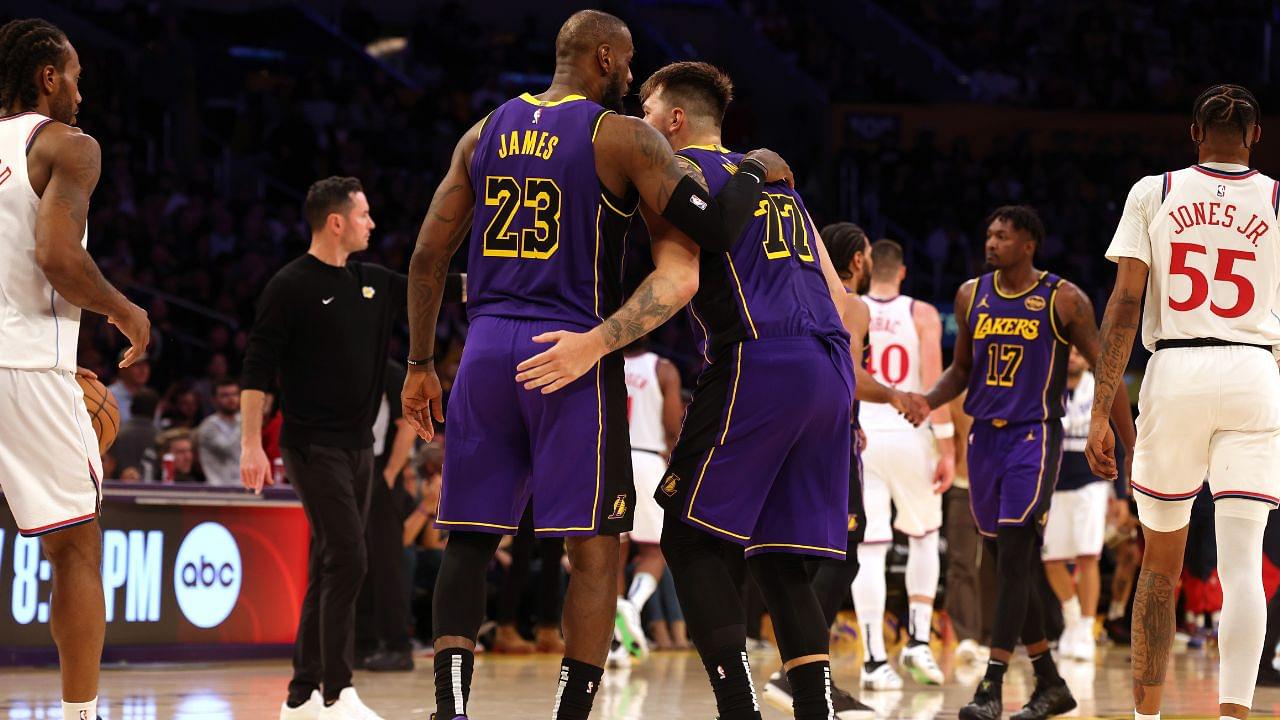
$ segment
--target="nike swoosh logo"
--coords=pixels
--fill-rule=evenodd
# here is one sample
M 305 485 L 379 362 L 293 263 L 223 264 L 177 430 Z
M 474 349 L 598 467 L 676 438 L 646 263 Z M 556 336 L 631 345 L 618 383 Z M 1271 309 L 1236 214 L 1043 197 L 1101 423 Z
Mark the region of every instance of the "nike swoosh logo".
M 335 298 L 331 297 L 326 299 L 322 300 L 322 304 L 327 305 L 331 303 Z

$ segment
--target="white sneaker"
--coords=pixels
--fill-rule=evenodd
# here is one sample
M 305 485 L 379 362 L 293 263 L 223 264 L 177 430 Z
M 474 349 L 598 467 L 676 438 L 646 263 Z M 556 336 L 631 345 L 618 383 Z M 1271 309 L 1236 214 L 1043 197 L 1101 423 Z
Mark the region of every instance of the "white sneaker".
M 611 669 L 629 669 L 632 664 L 632 657 L 625 646 L 619 642 L 614 642 L 607 657 L 606 664 L 606 668 Z
M 861 687 L 865 690 L 881 691 L 886 690 L 900 690 L 903 686 L 903 680 L 890 664 L 886 663 L 871 672 L 863 671 L 861 678 Z
M 955 652 L 956 659 L 962 663 L 984 665 L 989 661 L 989 650 L 973 639 L 964 639 L 957 646 Z
M 340 692 L 339 699 L 331 705 L 323 707 L 316 717 L 320 720 L 383 720 L 383 718 L 363 703 L 359 697 L 354 687 L 347 687 Z
M 1072 625 L 1068 625 L 1063 631 L 1056 644 L 1056 657 L 1061 660 L 1074 660 L 1077 656 L 1077 641 L 1078 633 L 1076 627 Z
M 1077 633 L 1075 646 L 1076 654 L 1076 658 L 1081 661 L 1090 663 L 1094 662 L 1096 654 L 1096 639 L 1094 635 L 1094 625 L 1082 622 L 1077 627 Z
M 900 657 L 900 663 L 910 674 L 916 682 L 929 685 L 942 685 L 945 681 L 945 676 L 935 659 L 929 645 L 918 645 L 913 647 L 908 647 L 903 650 Z
M 312 694 L 306 702 L 295 708 L 290 708 L 286 702 L 282 704 L 278 720 L 318 720 L 320 711 L 323 707 L 323 699 L 318 690 L 313 690 Z
M 617 607 L 615 619 L 615 628 L 624 648 L 635 658 L 643 660 L 649 653 L 646 636 L 643 629 L 639 610 L 628 600 L 619 597 Z

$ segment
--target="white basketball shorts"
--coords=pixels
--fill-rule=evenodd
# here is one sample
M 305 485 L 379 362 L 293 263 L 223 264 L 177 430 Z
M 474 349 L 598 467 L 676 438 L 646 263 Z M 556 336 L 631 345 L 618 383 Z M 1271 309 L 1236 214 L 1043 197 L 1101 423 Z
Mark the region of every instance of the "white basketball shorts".
M 942 524 L 942 496 L 933 492 L 932 481 L 938 458 L 931 432 L 926 428 L 914 428 L 907 430 L 867 430 L 868 442 L 863 454 L 863 498 L 867 520 L 865 542 L 874 543 L 892 541 L 891 502 L 897 512 L 892 527 L 911 537 L 920 537 L 937 530 Z
M 655 499 L 654 495 L 666 471 L 667 461 L 660 455 L 646 451 L 632 450 L 633 473 L 637 499 L 634 513 L 633 528 L 628 537 L 632 542 L 658 544 L 661 539 L 664 512 Z
M 83 400 L 83 394 L 72 373 L 59 370 L 21 370 L 0 368 L 0 486 L 21 534 L 25 536 L 36 536 L 92 521 L 97 515 L 100 506 L 102 463 L 95 434 Z
M 1070 560 L 1080 557 L 1092 557 L 1100 555 L 1105 539 L 1107 510 L 1112 493 L 1110 483 L 1098 480 L 1076 489 L 1055 491 L 1049 511 L 1042 550 L 1042 558 L 1047 561 Z
M 1158 532 L 1172 532 L 1188 525 L 1193 501 L 1207 477 L 1214 499 L 1236 498 L 1257 502 L 1229 503 L 1235 513 L 1247 518 L 1266 521 L 1266 513 L 1280 504 L 1280 376 L 1273 354 L 1253 346 L 1169 348 L 1153 353 L 1141 387 L 1132 485 L 1142 524 Z

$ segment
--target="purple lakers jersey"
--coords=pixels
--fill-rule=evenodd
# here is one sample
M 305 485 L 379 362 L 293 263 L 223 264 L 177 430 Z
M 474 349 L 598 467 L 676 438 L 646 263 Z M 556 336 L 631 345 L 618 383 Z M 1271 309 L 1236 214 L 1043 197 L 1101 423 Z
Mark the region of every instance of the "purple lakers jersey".
M 602 117 L 611 112 L 577 94 L 558 101 L 541 101 L 526 93 L 503 104 L 484 121 L 471 164 L 471 181 L 476 200 L 468 259 L 468 317 L 497 316 L 527 320 L 562 322 L 588 329 L 613 313 L 621 304 L 623 243 L 636 203 L 634 196 L 624 200 L 612 196 L 598 181 L 593 142 Z
M 812 242 L 818 234 L 798 193 L 781 182 L 764 187 L 756 213 L 728 253 L 703 252 L 700 257 L 700 287 L 690 306 L 695 332 L 703 337 L 703 353 L 709 360 L 733 343 L 770 337 L 819 336 L 848 351 L 849 338 L 833 303 Z M 742 155 L 716 146 L 690 146 L 678 152 L 701 169 L 712 195 L 717 194 L 735 172 Z
M 1065 412 L 1065 384 L 1069 344 L 1063 336 L 1055 314 L 1055 298 L 1062 279 L 1045 271 L 1031 289 L 1018 295 L 1004 295 L 995 286 L 996 273 L 985 274 L 978 279 L 967 315 L 972 341 L 973 359 L 965 411 L 976 419 L 1012 423 L 1060 419 Z

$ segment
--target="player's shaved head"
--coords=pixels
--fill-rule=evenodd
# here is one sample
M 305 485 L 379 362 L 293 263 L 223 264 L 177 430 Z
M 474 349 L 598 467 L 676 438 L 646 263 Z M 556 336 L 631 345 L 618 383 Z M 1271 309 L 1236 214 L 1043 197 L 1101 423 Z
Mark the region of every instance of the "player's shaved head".
M 584 10 L 573 14 L 562 26 L 556 39 L 556 74 L 558 78 L 574 77 L 584 94 L 607 108 L 622 111 L 622 99 L 627 92 L 632 79 L 630 65 L 634 51 L 629 30 L 622 20 L 610 14 L 595 10 Z
M 559 30 L 556 40 L 556 57 L 558 63 L 571 62 L 585 55 L 594 54 L 599 46 L 614 43 L 629 36 L 629 28 L 619 17 L 597 10 L 582 10 L 569 17 Z
M 902 246 L 894 240 L 886 239 L 881 239 L 872 244 L 871 250 L 872 266 L 872 279 L 879 281 L 892 281 L 897 279 L 900 270 L 904 264 L 904 252 Z

